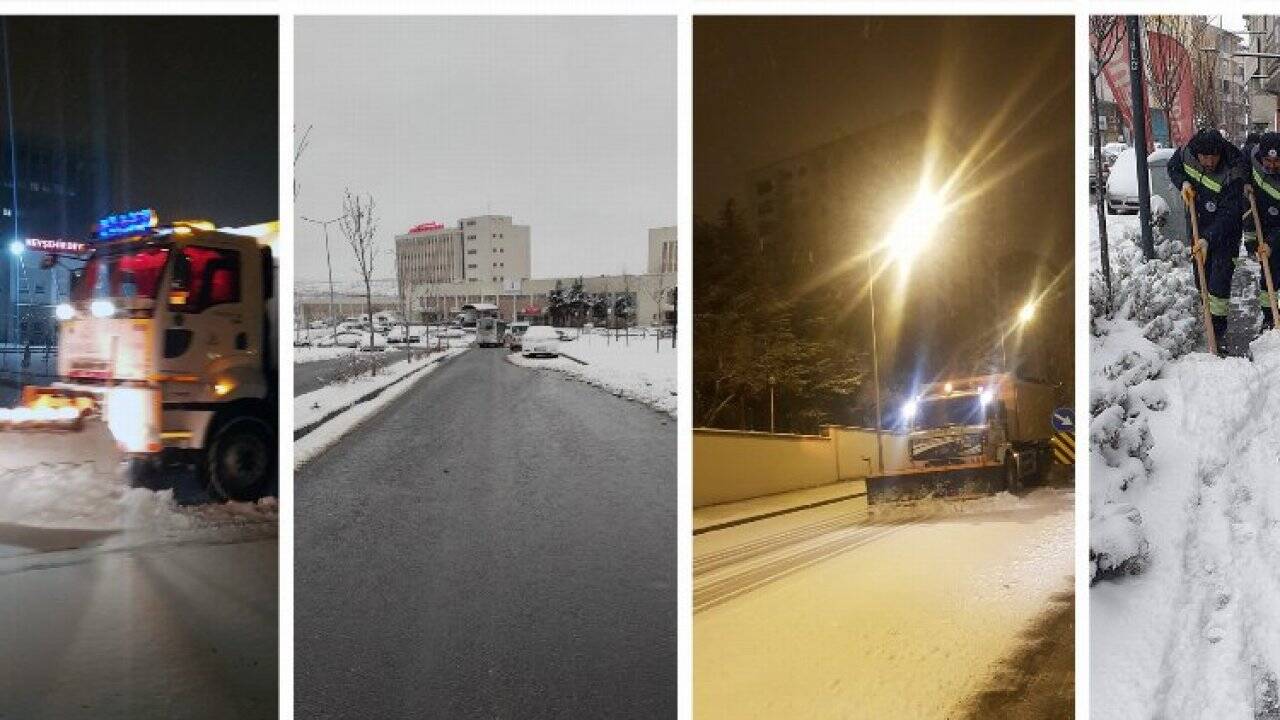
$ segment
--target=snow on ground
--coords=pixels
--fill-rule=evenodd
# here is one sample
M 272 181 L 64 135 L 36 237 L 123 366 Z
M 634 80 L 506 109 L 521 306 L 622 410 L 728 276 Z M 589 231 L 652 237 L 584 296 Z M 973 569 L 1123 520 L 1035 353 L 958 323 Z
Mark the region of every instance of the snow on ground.
M 846 501 L 700 535 L 694 538 L 694 708 L 698 718 L 951 718 L 998 673 L 997 667 L 1023 644 L 1022 634 L 1050 604 L 1052 595 L 1070 589 L 1073 566 L 1073 492 L 1040 489 L 1023 498 L 1005 495 L 942 512 L 923 506 L 909 516 L 868 522 L 865 501 Z
M 1162 261 L 1121 263 L 1117 297 L 1128 298 L 1112 319 L 1100 318 L 1095 306 L 1091 355 L 1091 550 L 1103 575 L 1091 591 L 1091 716 L 1100 720 L 1141 717 L 1240 720 L 1280 717 L 1276 672 L 1280 663 L 1280 502 L 1276 481 L 1280 460 L 1280 421 L 1273 412 L 1280 400 L 1280 333 L 1269 333 L 1251 344 L 1253 360 L 1213 357 L 1203 352 L 1203 339 L 1193 330 L 1199 299 L 1187 283 L 1188 263 L 1169 266 Z M 1112 239 L 1113 256 L 1131 254 L 1135 228 Z M 1235 302 L 1232 323 L 1256 317 L 1256 304 Z M 1252 297 L 1252 273 L 1235 284 Z
M 330 360 L 358 352 L 356 348 L 338 347 L 294 347 L 294 364 L 302 364 Z
M 657 341 L 652 337 L 634 337 L 619 339 L 588 333 L 572 341 L 561 344 L 561 352 L 588 364 L 583 365 L 568 358 L 526 358 L 516 352 L 507 358 L 515 364 L 527 367 L 543 367 L 556 370 L 625 398 L 632 399 L 674 416 L 677 405 L 677 353 L 669 338 Z
M 459 345 L 414 361 L 402 360 L 393 363 L 374 376 L 364 375 L 348 382 L 334 383 L 316 391 L 294 397 L 294 422 L 295 430 L 312 424 L 334 411 L 355 403 L 361 397 L 382 387 L 387 389 L 369 401 L 362 402 L 344 411 L 295 441 L 294 446 L 295 468 L 300 466 L 314 457 L 408 389 L 416 379 L 404 379 L 413 374 L 424 375 L 434 371 L 442 362 L 467 350 L 469 346 Z

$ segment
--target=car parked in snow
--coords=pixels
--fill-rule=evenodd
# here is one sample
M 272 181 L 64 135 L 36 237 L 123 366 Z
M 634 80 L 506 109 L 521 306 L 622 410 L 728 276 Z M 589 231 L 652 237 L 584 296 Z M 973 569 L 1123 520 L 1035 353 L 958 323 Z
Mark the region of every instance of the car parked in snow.
M 531 326 L 523 334 L 521 341 L 521 352 L 524 357 L 558 357 L 560 353 L 560 339 L 556 330 L 549 326 Z
M 1109 214 L 1135 214 L 1139 211 L 1138 192 L 1137 163 L 1135 150 L 1130 147 L 1121 152 L 1112 166 L 1107 178 L 1106 187 L 1106 209 Z M 1168 159 L 1174 151 L 1168 148 L 1159 148 L 1148 156 L 1148 168 L 1152 162 Z M 1160 209 L 1168 209 L 1161 200 L 1158 205 L 1153 191 L 1153 212 L 1159 213 Z M 1154 188 L 1154 184 L 1150 183 L 1150 171 L 1148 171 L 1149 187 Z

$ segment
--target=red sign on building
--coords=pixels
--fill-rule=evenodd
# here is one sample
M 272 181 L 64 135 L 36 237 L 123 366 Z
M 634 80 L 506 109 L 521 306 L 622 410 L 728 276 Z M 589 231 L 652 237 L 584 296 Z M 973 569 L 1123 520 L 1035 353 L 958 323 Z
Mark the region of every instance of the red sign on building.
M 432 221 L 422 223 L 414 226 L 409 229 L 409 233 L 425 232 L 429 231 L 440 230 L 444 228 L 443 223 Z

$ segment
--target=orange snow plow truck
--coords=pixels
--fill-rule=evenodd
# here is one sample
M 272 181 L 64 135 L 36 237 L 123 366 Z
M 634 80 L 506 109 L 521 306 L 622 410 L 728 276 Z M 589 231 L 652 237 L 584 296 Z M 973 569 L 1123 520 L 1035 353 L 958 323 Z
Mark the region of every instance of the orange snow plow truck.
M 1020 488 L 1025 480 L 1039 476 L 1047 469 L 1050 456 L 1051 418 L 1055 405 L 1055 392 L 1049 385 L 1016 378 L 1009 374 L 992 374 L 930 384 L 904 406 L 902 414 L 908 425 L 906 467 L 867 478 L 867 497 L 870 504 L 904 501 L 933 496 L 958 497 L 978 495 Z

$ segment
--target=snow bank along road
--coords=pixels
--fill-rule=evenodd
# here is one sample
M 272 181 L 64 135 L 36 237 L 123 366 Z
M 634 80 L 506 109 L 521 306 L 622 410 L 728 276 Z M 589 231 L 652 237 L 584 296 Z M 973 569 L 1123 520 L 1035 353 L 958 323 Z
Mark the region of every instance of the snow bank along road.
M 465 352 L 422 379 L 379 413 L 300 469 L 295 482 L 295 694 L 298 717 L 576 717 L 647 718 L 676 715 L 676 424 L 664 415 L 553 373 L 532 372 L 506 362 L 500 348 Z
M 876 509 L 870 518 L 864 499 L 854 499 L 699 535 L 694 538 L 694 707 L 697 718 L 950 718 L 963 716 L 975 697 L 1011 668 L 1000 667 L 1025 644 L 1022 636 L 1053 603 L 1053 595 L 1072 588 L 1073 493 L 1045 488 L 1020 499 L 1006 494 L 965 503 L 927 503 L 908 511 Z
M 104 720 L 147 718 L 274 718 L 277 713 L 277 514 L 274 502 L 178 507 L 172 493 L 130 489 L 73 454 L 84 449 L 68 441 L 62 463 L 0 469 L 0 720 L 39 718 Z
M 1280 670 L 1280 534 L 1280 420 L 1274 410 L 1280 403 L 1280 334 L 1269 333 L 1253 345 L 1254 363 L 1238 358 L 1217 359 L 1202 353 L 1188 355 L 1165 368 L 1161 377 L 1153 381 L 1168 397 L 1166 410 L 1151 414 L 1153 472 L 1150 486 L 1134 489 L 1150 545 L 1151 563 L 1143 575 L 1102 582 L 1091 591 L 1092 717 L 1102 720 L 1142 717 L 1218 720 L 1280 719 L 1277 674 Z

